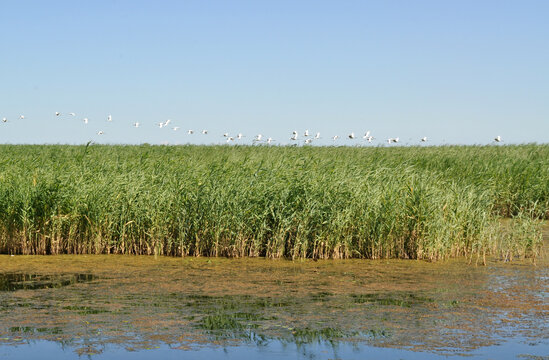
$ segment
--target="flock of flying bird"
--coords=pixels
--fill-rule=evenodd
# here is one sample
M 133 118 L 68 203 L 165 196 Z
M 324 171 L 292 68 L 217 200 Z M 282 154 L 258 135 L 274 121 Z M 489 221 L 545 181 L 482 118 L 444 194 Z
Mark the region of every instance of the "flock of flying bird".
M 315 140 L 321 139 L 320 133 L 316 132 L 314 136 L 308 132 L 310 130 L 305 130 L 302 135 L 304 144 L 310 144 Z M 265 140 L 262 134 L 257 134 L 253 140 L 253 144 L 264 142 L 270 145 L 277 140 L 270 137 L 266 138 Z M 234 136 L 230 136 L 228 132 L 222 135 L 227 143 L 233 142 L 237 140 L 242 140 L 244 136 L 241 132 Z M 366 131 L 362 138 L 370 144 L 375 138 L 371 135 L 371 131 Z M 165 120 L 167 121 L 157 123 L 158 128 L 169 128 L 171 123 L 171 119 Z M 293 131 L 290 140 L 297 143 L 300 140 L 298 131 Z M 399 142 L 399 137 L 385 139 L 388 144 Z M 353 131 L 347 135 L 348 139 L 353 140 L 358 138 Z M 502 138 L 499 135 L 494 138 L 494 142 L 502 142 Z M 334 142 L 341 138 L 338 134 L 331 137 Z M 106 118 L 107 122 L 111 122 L 114 120 L 110 114 Z M 140 122 L 133 123 L 133 127 L 138 128 L 142 125 Z M 423 136 L 419 141 L 423 143 L 428 141 L 427 137 Z M 178 131 L 181 127 L 177 126 L 173 126 L 170 128 L 174 131 Z M 89 124 L 89 119 L 84 117 L 82 120 L 84 124 Z M 208 135 L 208 130 L 204 129 L 200 132 L 204 135 Z M 187 130 L 187 134 L 191 135 L 195 133 L 192 129 Z M 104 135 L 104 130 L 99 130 L 96 135 Z M 72 117 L 76 117 L 76 113 L 72 112 L 67 114 Z M 2 121 L 4 123 L 8 122 L 7 118 L 3 116 Z M 60 112 L 55 112 L 55 116 L 58 117 L 62 115 Z M 25 115 L 20 115 L 19 118 L 21 120 L 25 119 Z

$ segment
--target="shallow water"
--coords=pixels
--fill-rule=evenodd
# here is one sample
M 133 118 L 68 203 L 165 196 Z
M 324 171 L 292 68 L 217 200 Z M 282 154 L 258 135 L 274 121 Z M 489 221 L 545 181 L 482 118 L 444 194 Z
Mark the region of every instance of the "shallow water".
M 80 282 L 90 281 L 94 279 L 93 274 L 71 274 L 39 275 L 23 273 L 0 273 L 0 291 L 32 290 L 47 288 L 57 288 L 74 284 Z
M 79 355 L 88 355 L 94 358 L 255 358 L 276 359 L 290 356 L 297 358 L 334 359 L 376 358 L 437 359 L 458 354 L 481 358 L 536 358 L 549 354 L 549 268 L 546 259 L 538 259 L 536 267 L 530 261 L 506 263 L 493 259 L 485 266 L 468 265 L 465 260 L 430 263 L 418 261 L 292 261 L 257 259 L 222 259 L 115 256 L 0 256 L 0 358 L 23 358 L 39 353 L 41 358 L 75 358 Z
M 287 344 L 276 340 L 267 345 L 261 346 L 242 345 L 238 346 L 219 346 L 185 350 L 175 349 L 167 345 L 161 345 L 155 348 L 128 352 L 124 347 L 110 346 L 104 346 L 97 349 L 93 355 L 84 355 L 96 359 L 162 359 L 203 359 L 207 360 L 226 359 L 251 359 L 280 360 L 289 358 L 326 360 L 333 359 L 374 359 L 393 358 L 413 360 L 435 360 L 448 359 L 457 356 L 421 351 L 413 351 L 394 348 L 378 347 L 362 344 L 358 346 L 346 343 L 330 344 L 309 344 L 305 345 Z M 35 341 L 21 345 L 0 347 L 0 358 L 19 359 L 33 359 L 39 354 L 41 360 L 73 359 L 77 357 L 74 352 L 55 342 L 41 341 Z M 467 358 L 482 359 L 517 359 L 547 359 L 547 353 L 545 349 L 524 343 L 511 341 L 500 345 L 479 348 L 467 354 Z

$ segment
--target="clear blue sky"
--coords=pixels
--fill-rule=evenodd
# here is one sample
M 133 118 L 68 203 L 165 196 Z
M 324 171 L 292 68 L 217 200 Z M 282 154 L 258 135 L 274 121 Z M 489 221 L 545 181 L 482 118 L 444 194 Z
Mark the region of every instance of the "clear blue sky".
M 84 143 L 89 140 L 111 143 L 150 143 L 223 142 L 221 133 L 245 133 L 248 143 L 257 132 L 287 144 L 292 130 L 321 132 L 324 143 L 330 144 L 329 136 L 371 131 L 378 140 L 399 136 L 403 142 L 416 143 L 421 136 L 428 136 L 432 143 L 488 143 L 498 134 L 508 143 L 549 142 L 549 0 L 347 1 L 252 0 L 140 1 L 130 0 L 108 1 L 52 1 L 1 0 L 0 5 L 0 118 L 7 117 L 9 122 L 0 124 L 0 143 Z M 155 124 L 169 119 L 182 130 L 160 129 Z M 210 130 L 209 136 L 185 134 L 188 128 Z M 131 124 L 137 120 L 142 126 L 136 130 Z M 107 114 L 112 114 L 113 123 L 106 123 Z M 87 126 L 81 122 L 84 117 L 90 118 Z M 76 118 L 65 115 L 74 111 Z M 55 117 L 56 110 L 65 114 Z

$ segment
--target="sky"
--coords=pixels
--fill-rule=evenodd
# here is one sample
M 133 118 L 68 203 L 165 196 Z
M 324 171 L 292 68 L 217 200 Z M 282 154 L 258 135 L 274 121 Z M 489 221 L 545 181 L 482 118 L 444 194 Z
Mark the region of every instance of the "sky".
M 339 145 L 365 144 L 361 137 L 368 129 L 375 138 L 373 145 L 384 144 L 388 137 L 399 137 L 401 144 L 416 144 L 426 135 L 430 144 L 490 144 L 498 134 L 508 144 L 549 141 L 549 0 L 422 0 L 336 1 L 310 0 L 183 0 L 179 1 L 101 0 L 87 1 L 61 0 L 0 0 L 0 119 L 0 143 L 46 143 L 79 144 L 87 142 L 137 144 L 225 143 L 224 134 L 244 133 L 243 143 L 250 143 L 256 134 L 274 138 L 277 144 L 288 144 L 293 130 L 299 131 L 301 144 L 304 130 L 322 134 L 313 144 L 332 145 L 331 135 L 340 135 Z M 157 124 L 171 119 L 169 126 L 160 129 Z M 346 138 L 353 131 L 359 139 Z M 203 129 L 210 130 L 207 136 L 198 133 Z M 187 129 L 197 132 L 188 136 Z M 109 113 L 114 121 L 107 123 Z

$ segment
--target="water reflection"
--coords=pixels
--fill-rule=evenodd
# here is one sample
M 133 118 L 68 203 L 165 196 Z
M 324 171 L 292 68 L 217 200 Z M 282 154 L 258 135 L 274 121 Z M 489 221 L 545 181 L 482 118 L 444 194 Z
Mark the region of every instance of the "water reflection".
M 83 282 L 91 281 L 95 279 L 94 275 L 90 274 L 76 274 L 68 275 L 64 274 L 60 275 L 45 275 L 21 273 L 0 273 L 0 291 L 32 290 L 50 288 L 57 288 Z
M 261 347 L 239 346 L 218 346 L 195 349 L 188 349 L 184 351 L 164 344 L 156 348 L 138 351 L 130 351 L 120 346 L 82 347 L 77 354 L 70 348 L 57 343 L 44 341 L 32 341 L 20 346 L 0 347 L 0 358 L 16 360 L 24 360 L 35 358 L 39 353 L 42 360 L 91 359 L 130 359 L 134 360 L 145 359 L 212 360 L 243 359 L 284 360 L 290 358 L 300 360 L 324 360 L 343 359 L 347 360 L 382 359 L 428 360 L 459 359 L 463 357 L 443 355 L 430 352 L 411 351 L 404 349 L 373 347 L 365 345 L 359 346 L 352 344 L 342 343 L 335 346 L 324 344 L 299 345 L 276 342 Z M 468 354 L 467 359 L 526 359 L 537 360 L 546 358 L 547 352 L 542 348 L 538 348 L 521 342 L 515 341 L 494 346 L 479 348 Z

